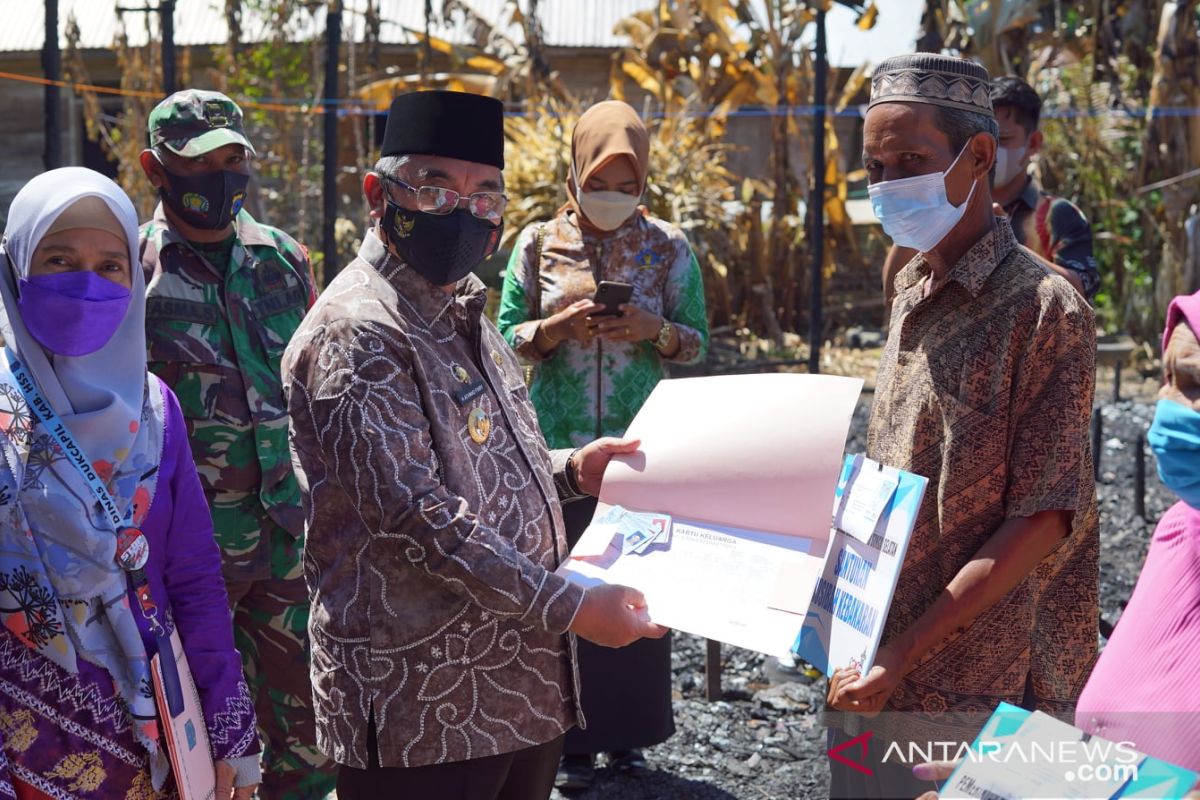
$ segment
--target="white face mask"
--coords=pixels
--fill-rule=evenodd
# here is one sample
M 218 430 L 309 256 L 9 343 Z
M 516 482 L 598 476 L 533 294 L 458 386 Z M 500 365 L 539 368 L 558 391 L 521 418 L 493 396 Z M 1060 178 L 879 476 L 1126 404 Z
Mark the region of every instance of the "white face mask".
M 896 245 L 927 253 L 944 239 L 963 217 L 973 196 L 977 183 L 973 182 L 969 195 L 957 208 L 948 200 L 945 179 L 958 163 L 966 149 L 965 145 L 952 164 L 944 171 L 872 184 L 868 188 L 873 210 L 887 234 Z
M 580 207 L 590 223 L 601 230 L 608 231 L 616 230 L 636 211 L 640 198 L 620 192 L 610 191 L 600 192 L 581 192 L 579 198 Z
M 578 203 L 584 215 L 591 224 L 604 231 L 614 231 L 633 215 L 640 201 L 640 196 L 630 195 L 622 192 L 610 191 L 584 192 L 572 165 L 572 174 L 578 194 Z
M 996 157 L 995 174 L 995 186 L 1000 187 L 1008 184 L 1025 171 L 1024 158 L 1028 149 L 1027 145 L 1016 148 L 998 148 Z

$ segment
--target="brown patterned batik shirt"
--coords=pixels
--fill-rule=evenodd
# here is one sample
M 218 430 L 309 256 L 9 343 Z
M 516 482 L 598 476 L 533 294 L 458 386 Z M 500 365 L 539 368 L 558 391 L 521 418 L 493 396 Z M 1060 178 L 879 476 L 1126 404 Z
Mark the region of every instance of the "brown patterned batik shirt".
M 375 234 L 367 234 L 357 259 L 337 276 L 302 323 L 285 354 L 283 368 L 291 425 L 291 446 L 306 515 L 305 575 L 312 599 L 310 629 L 318 745 L 339 764 L 366 769 L 368 720 L 376 727 L 380 765 L 410 767 L 496 755 L 551 741 L 578 722 L 574 638 L 566 633 L 582 600 L 584 590 L 553 573 L 567 553 L 556 479 L 569 452 L 547 453 L 515 356 L 483 312 L 487 292 L 473 275 L 448 295 L 389 255 Z
M 989 714 L 1001 700 L 1021 705 L 1028 684 L 1036 707 L 1049 713 L 1070 714 L 1096 657 L 1098 612 L 1098 531 L 1088 427 L 1093 397 L 1095 334 L 1092 310 L 1064 279 L 1050 273 L 1017 244 L 1007 219 L 997 218 L 995 226 L 960 259 L 941 288 L 926 296 L 930 265 L 919 255 L 899 273 L 889 338 L 881 362 L 869 433 L 869 457 L 930 479 L 883 634 L 886 643 L 913 624 L 1004 521 L 1052 510 L 1072 511 L 1072 530 L 1055 551 L 1001 601 L 930 651 L 901 682 L 884 710 L 896 712 L 959 712 Z

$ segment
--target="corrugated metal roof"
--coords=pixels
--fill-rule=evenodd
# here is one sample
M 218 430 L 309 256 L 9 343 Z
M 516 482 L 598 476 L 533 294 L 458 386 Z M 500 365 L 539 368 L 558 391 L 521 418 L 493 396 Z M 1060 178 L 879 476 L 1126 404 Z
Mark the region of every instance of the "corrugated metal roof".
M 627 43 L 612 32 L 615 24 L 620 20 L 652 4 L 646 0 L 540 0 L 539 9 L 547 43 L 554 46 L 612 48 Z M 91 49 L 111 48 L 121 27 L 114 0 L 59 0 L 60 44 L 65 47 L 67 22 L 73 14 L 79 26 L 81 46 Z M 210 45 L 222 43 L 229 37 L 222 4 L 210 0 L 176 0 L 175 34 L 178 45 Z M 44 5 L 40 0 L 0 0 L 6 19 L 0 30 L 0 51 L 38 51 L 43 47 Z M 404 29 L 424 30 L 424 0 L 381 0 L 381 40 L 387 43 L 407 43 L 413 41 Z M 157 35 L 158 15 L 132 11 L 123 13 L 126 32 L 132 44 L 141 45 L 147 41 L 147 23 Z M 257 14 L 244 12 L 242 23 L 244 41 L 264 40 L 276 23 Z M 305 15 L 291 20 L 294 38 L 304 40 L 324 31 L 324 9 L 312 17 Z M 353 34 L 361 41 L 364 31 L 363 2 L 349 1 L 344 14 L 345 36 Z M 462 15 L 454 14 L 451 26 L 434 25 L 433 33 L 460 44 L 472 41 Z M 488 20 L 497 20 L 502 15 L 506 0 L 468 0 L 468 4 Z M 158 0 L 130 0 L 119 4 L 139 8 L 155 5 Z M 434 0 L 434 11 L 440 11 L 441 0 Z
M 854 66 L 912 50 L 923 0 L 887 0 L 883 22 L 867 33 L 855 29 L 853 12 L 835 4 L 828 16 L 830 62 L 836 66 Z M 548 46 L 614 48 L 628 43 L 612 31 L 618 22 L 637 12 L 655 7 L 657 0 L 539 0 L 539 12 Z M 72 13 L 79 24 L 82 46 L 91 49 L 111 48 L 120 29 L 115 0 L 59 0 L 60 43 L 65 47 L 65 28 Z M 223 0 L 177 0 L 175 18 L 176 43 L 185 46 L 203 46 L 224 43 L 228 37 Z M 0 28 L 0 51 L 37 52 L 43 47 L 44 7 L 42 0 L 0 0 L 4 23 Z M 381 40 L 388 44 L 413 42 L 406 30 L 424 30 L 424 0 L 380 0 Z M 127 11 L 124 15 L 126 31 L 132 44 L 143 45 L 147 40 L 147 23 L 158 29 L 158 15 Z M 345 0 L 344 39 L 363 40 L 365 0 Z M 242 23 L 244 42 L 265 41 L 277 26 L 277 22 L 246 11 Z M 291 36 L 301 42 L 321 35 L 324 30 L 324 5 L 317 14 L 291 20 Z M 473 41 L 461 15 L 454 14 L 450 26 L 435 26 L 432 33 L 459 44 Z M 467 4 L 491 21 L 501 18 L 506 0 L 466 0 Z M 159 0 L 120 0 L 120 5 L 139 7 L 156 5 Z M 433 0 L 433 8 L 440 13 L 443 0 Z M 514 30 L 510 34 L 520 42 L 520 33 Z M 522 8 L 528 8 L 528 0 L 520 0 Z
M 644 0 L 609 0 L 595 3 L 567 1 L 549 2 L 543 0 L 539 5 L 539 13 L 548 43 L 559 46 L 582 47 L 620 47 L 630 44 L 626 37 L 616 35 L 613 30 L 618 22 L 655 5 Z

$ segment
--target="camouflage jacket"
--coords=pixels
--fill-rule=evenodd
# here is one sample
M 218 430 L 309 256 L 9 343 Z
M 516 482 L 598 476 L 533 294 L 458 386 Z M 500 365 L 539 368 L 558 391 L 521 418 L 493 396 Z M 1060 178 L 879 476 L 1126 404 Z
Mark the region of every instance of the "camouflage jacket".
M 553 573 L 568 553 L 558 497 L 569 496 L 562 483 L 568 449 L 548 454 L 515 356 L 483 312 L 487 291 L 472 275 L 449 296 L 391 256 L 375 234 L 367 234 L 356 259 L 336 277 L 297 332 L 284 357 L 284 378 L 290 403 L 294 455 L 307 513 L 305 573 L 311 592 L 312 678 L 319 747 L 339 764 L 367 768 L 367 722 L 373 715 L 382 767 L 408 767 L 486 757 L 551 741 L 580 720 L 573 636 L 565 635 L 584 596 L 582 588 Z
M 140 234 L 141 258 L 147 285 L 147 339 L 149 368 L 169 385 L 180 401 L 192 450 L 213 517 L 215 535 L 224 555 L 226 580 L 254 580 L 269 575 L 269 546 L 260 533 L 273 522 L 297 537 L 303 529 L 299 487 L 291 467 L 287 441 L 288 423 L 280 376 L 280 360 L 288 342 L 315 298 L 314 282 L 305 249 L 284 233 L 255 221 L 245 209 L 237 216 L 235 244 L 229 264 L 209 265 L 172 226 L 160 206 Z

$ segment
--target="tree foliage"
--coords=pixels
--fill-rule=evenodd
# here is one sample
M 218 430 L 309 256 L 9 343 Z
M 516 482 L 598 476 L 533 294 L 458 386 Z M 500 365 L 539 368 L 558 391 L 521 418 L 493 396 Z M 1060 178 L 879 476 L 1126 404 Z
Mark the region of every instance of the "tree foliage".
M 1103 284 L 1099 307 L 1104 325 L 1153 339 L 1169 296 L 1200 287 L 1189 228 L 1199 229 L 1200 180 L 1185 176 L 1200 160 L 1200 49 L 1196 0 L 1088 0 L 1075 4 L 1043 0 L 927 0 L 919 45 L 978 57 L 993 74 L 1018 73 L 1044 93 L 1046 145 L 1038 169 L 1047 189 L 1076 200 L 1093 221 Z M 808 254 L 804 209 L 813 178 L 808 160 L 812 133 L 804 108 L 820 103 L 843 109 L 863 88 L 869 72 L 861 68 L 827 98 L 812 97 L 812 59 L 802 37 L 827 0 L 645 0 L 645 8 L 619 24 L 630 43 L 613 56 L 609 96 L 628 99 L 645 112 L 654 134 L 652 179 L 646 199 L 653 211 L 687 229 L 702 261 L 718 322 L 750 327 L 773 338 L 805 324 Z M 342 94 L 378 104 L 402 89 L 441 85 L 493 94 L 527 115 L 509 118 L 510 234 L 561 204 L 571 125 L 585 105 L 564 86 L 545 45 L 536 0 L 507 0 L 496 19 L 484 17 L 470 0 L 426 3 L 427 25 L 408 34 L 418 57 L 412 75 L 392 75 L 380 61 L 381 0 L 360 0 L 345 9 L 348 30 L 341 54 Z M 320 241 L 324 7 L 340 0 L 223 0 L 230 37 L 214 51 L 214 70 L 195 75 L 188 48 L 180 48 L 180 84 L 220 88 L 242 102 L 259 157 L 251 210 L 311 245 Z M 82 91 L 87 131 L 117 163 L 118 179 L 145 218 L 156 199 L 138 164 L 148 112 L 161 97 L 159 30 L 153 14 L 126 10 L 114 45 L 123 96 L 119 112 L 98 92 Z M 352 114 L 340 122 L 339 252 L 330 256 L 344 262 L 369 223 L 356 187 L 376 156 L 370 122 Z M 842 172 L 833 120 L 823 132 L 829 157 L 823 177 L 827 276 L 862 265 L 845 206 L 851 178 Z M 758 108 L 771 119 L 770 172 L 740 181 L 729 172 L 729 119 L 738 108 Z M 92 83 L 71 19 L 65 65 L 69 80 Z M 432 31 L 446 21 L 464 24 L 471 40 L 461 44 L 438 38 Z M 266 40 L 247 43 L 245 29 L 247 19 L 268 19 Z M 873 4 L 857 8 L 864 28 L 876 24 L 879 13 Z M 145 26 L 148 43 L 140 48 L 128 44 L 134 26 Z
M 142 172 L 138 157 L 148 144 L 147 117 L 162 95 L 162 68 L 157 25 L 152 14 L 117 11 L 119 27 L 113 49 L 121 76 L 118 88 L 121 93 L 121 110 L 115 114 L 107 110 L 102 93 L 90 90 L 81 91 L 86 132 L 89 138 L 100 143 L 104 151 L 117 167 L 117 181 L 130 197 L 142 220 L 149 218 L 157 201 L 155 191 Z M 79 44 L 81 31 L 73 14 L 67 19 L 66 36 L 67 43 L 64 74 L 68 80 L 90 86 L 94 84 Z M 133 25 L 143 26 L 146 39 L 152 44 L 136 48 L 129 43 L 129 30 Z M 185 53 L 179 72 L 180 78 L 185 83 L 190 80 L 190 60 Z
M 1072 4 L 1043 0 L 1017 0 L 1001 3 L 972 0 L 927 0 L 920 43 L 923 49 L 949 48 L 981 60 L 992 74 L 1018 74 L 1040 90 L 1046 103 L 1043 127 L 1048 140 L 1038 170 L 1048 189 L 1075 200 L 1092 220 L 1103 283 L 1097 309 L 1107 329 L 1127 331 L 1154 343 L 1170 297 L 1200 288 L 1193 242 L 1187 230 L 1199 226 L 1200 180 L 1185 177 L 1200 161 L 1200 11 L 1196 0 L 1095 0 Z
M 666 217 L 709 234 L 705 239 L 727 238 L 733 247 L 700 247 L 713 253 L 712 266 L 718 308 L 729 308 L 737 320 L 779 341 L 783 330 L 794 330 L 800 321 L 797 309 L 805 304 L 808 255 L 800 206 L 808 190 L 797 179 L 800 174 L 824 187 L 827 244 L 823 269 L 829 275 L 836 265 L 859 257 L 846 210 L 847 176 L 841 171 L 836 133 L 829 115 L 824 130 L 828 167 L 824 176 L 812 176 L 811 165 L 797 155 L 813 134 L 799 108 L 828 103 L 833 99 L 812 97 L 813 58 L 800 40 L 821 11 L 832 3 L 773 0 L 760 4 L 739 0 L 662 0 L 620 23 L 616 29 L 630 38 L 631 45 L 613 57 L 612 96 L 623 99 L 630 81 L 651 99 L 650 110 L 662 118 L 663 136 L 669 140 L 679 129 L 713 147 L 725 143 L 729 116 L 742 107 L 761 107 L 771 115 L 771 175 L 743 182 L 735 197 L 742 205 L 736 219 L 727 214 L 696 220 Z M 840 111 L 862 87 L 865 70 L 851 76 L 845 95 L 834 103 Z M 874 4 L 858 9 L 862 28 L 874 26 L 877 14 Z M 770 208 L 765 232 L 758 226 L 764 204 Z M 679 152 L 675 160 L 686 161 L 687 155 Z

